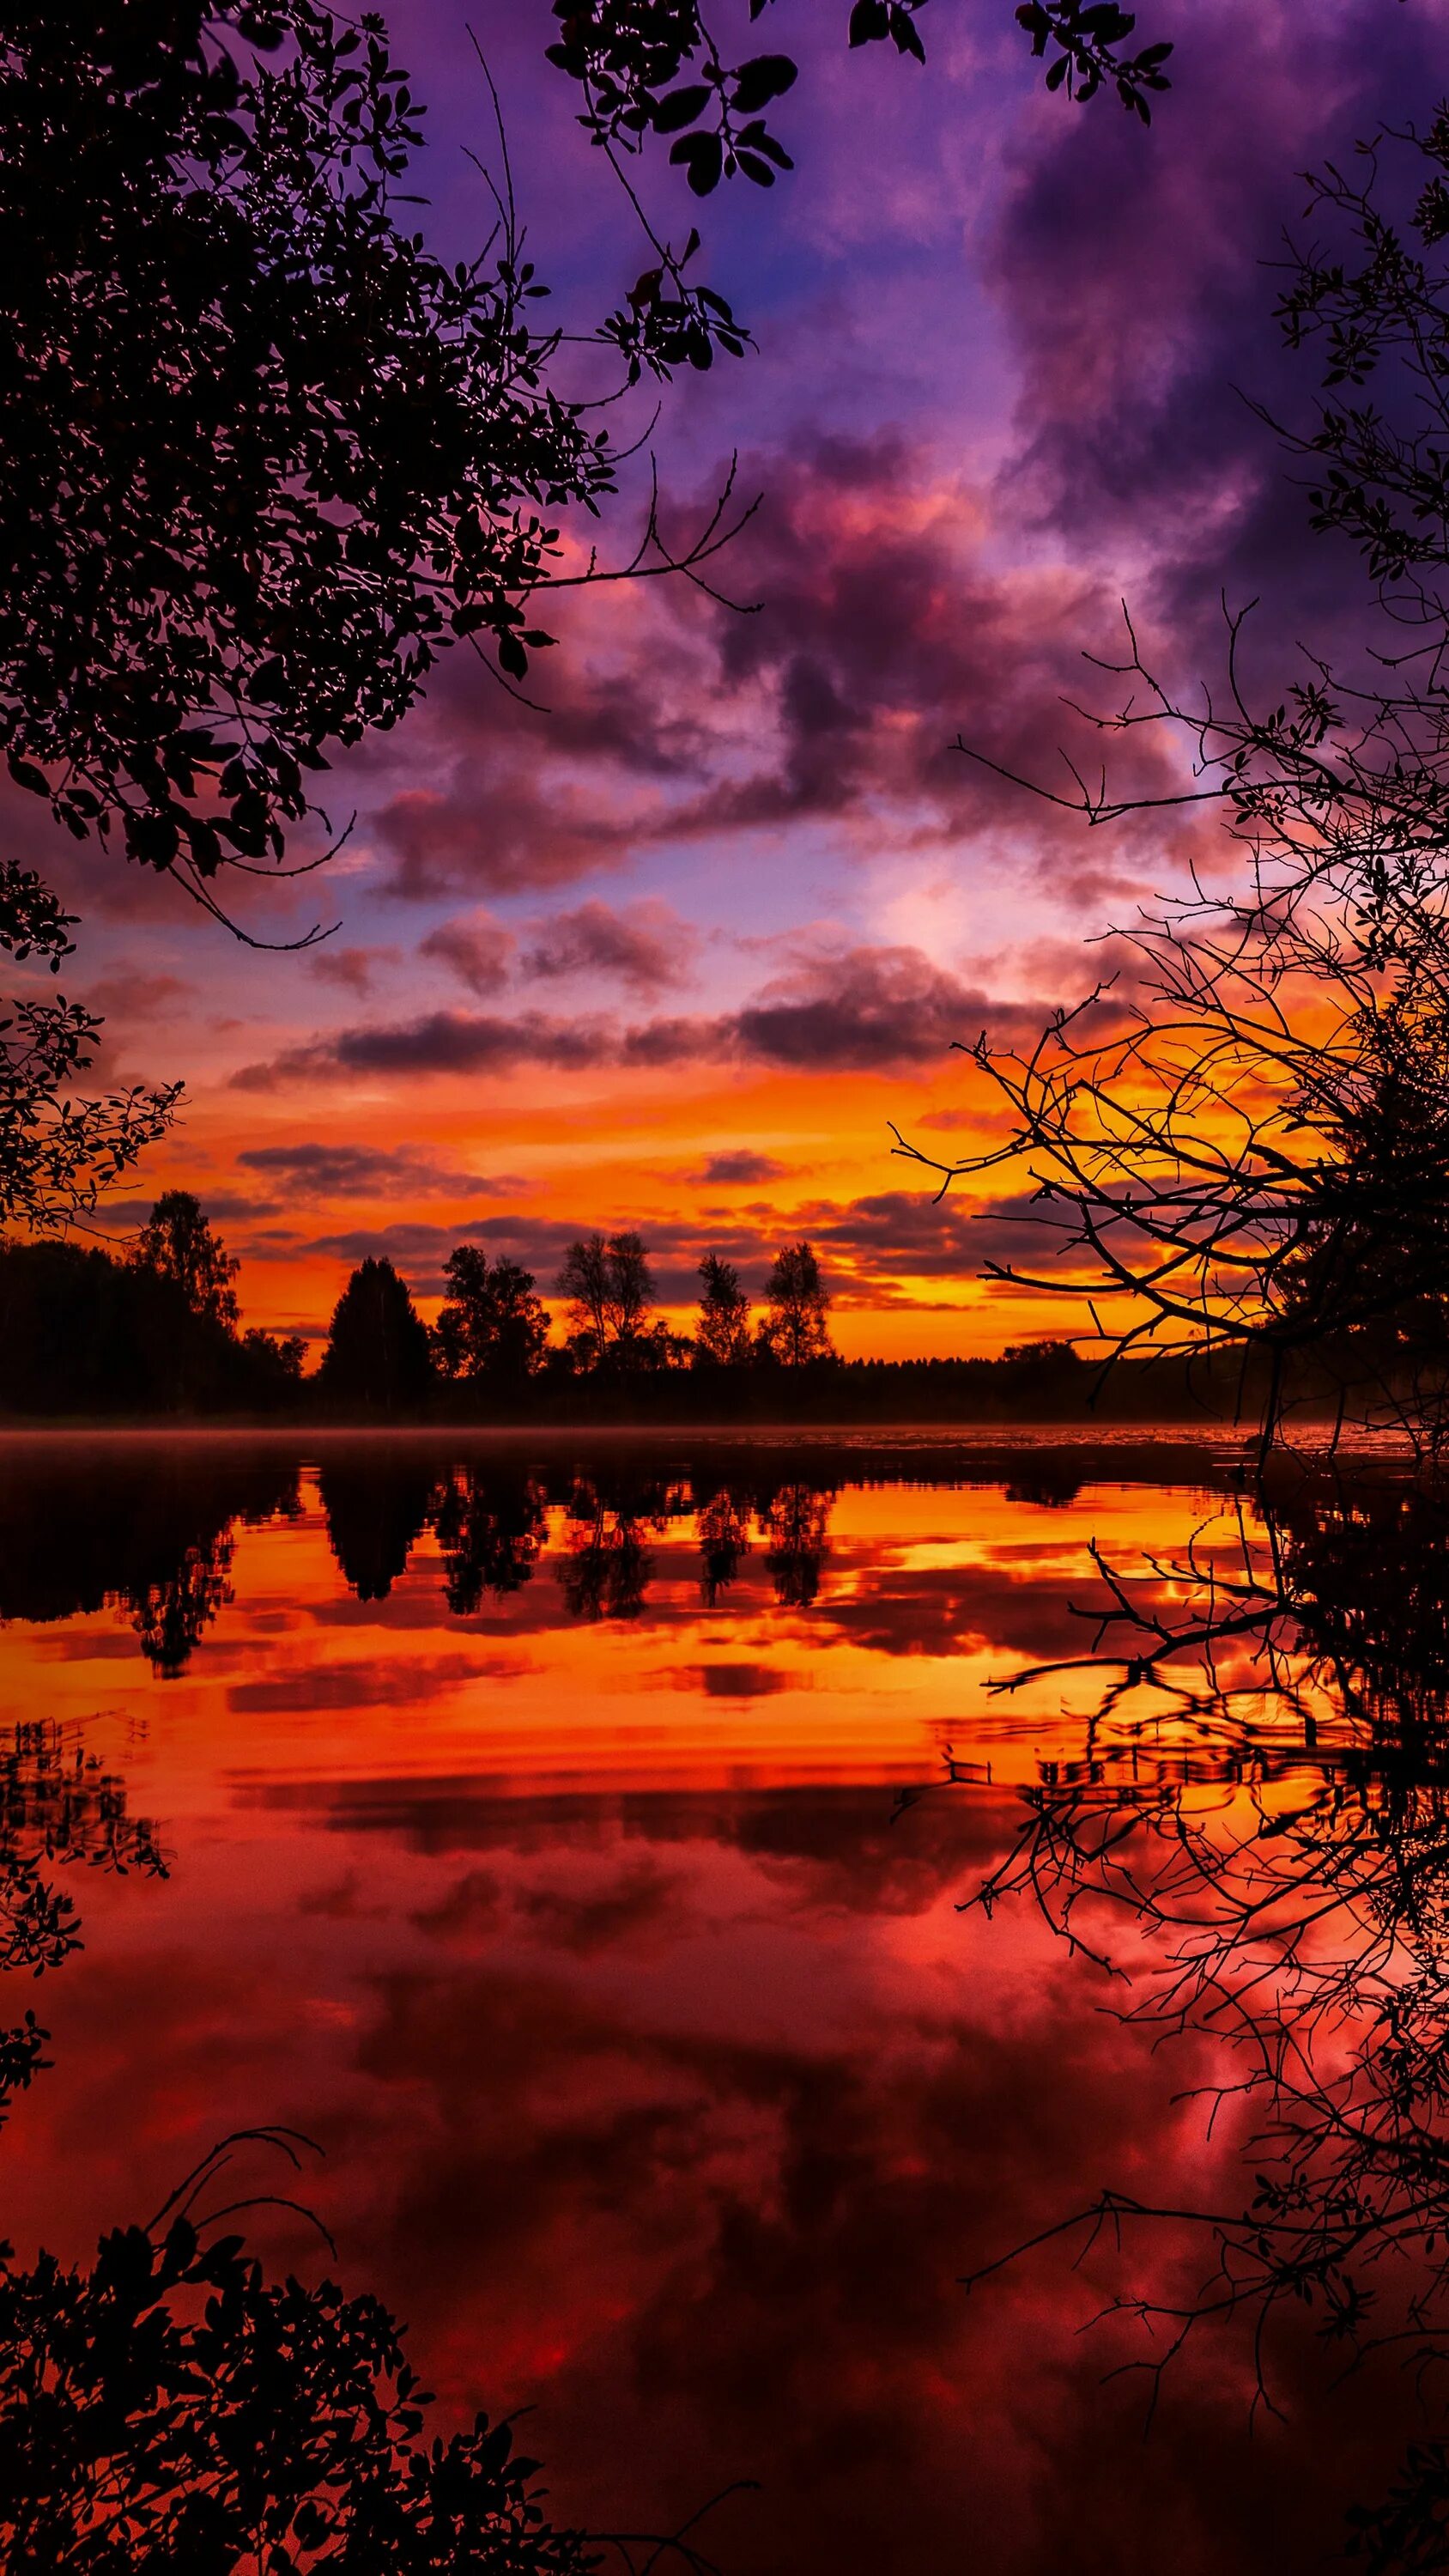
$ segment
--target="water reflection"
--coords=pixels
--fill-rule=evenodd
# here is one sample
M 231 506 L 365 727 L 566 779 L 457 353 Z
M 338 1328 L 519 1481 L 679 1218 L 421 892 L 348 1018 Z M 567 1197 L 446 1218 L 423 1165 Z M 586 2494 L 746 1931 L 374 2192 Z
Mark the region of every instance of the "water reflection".
M 128 1611 L 145 1655 L 160 1675 L 179 1673 L 226 1599 L 236 1525 L 257 1526 L 299 1511 L 299 1471 L 297 1458 L 211 1443 L 28 1441 L 11 1452 L 0 1480 L 0 1620 L 59 1621 L 113 1604 Z
M 145 1581 L 185 1586 L 188 1551 L 228 1545 L 224 1583 L 173 1678 L 137 1651 L 133 1534 L 97 1506 L 82 1591 L 5 1564 L 0 1706 L 54 1705 L 60 1726 L 125 1700 L 133 1802 L 178 1821 L 165 1909 L 122 1904 L 97 1873 L 97 1938 L 55 1987 L 53 2068 L 8 2133 L 11 2234 L 84 2248 L 120 2208 L 147 2207 L 219 2132 L 266 2117 L 326 2140 L 321 2202 L 348 2282 L 400 2309 L 448 2421 L 525 2403 L 564 2518 L 670 2526 L 732 2477 L 761 2478 L 759 2501 L 733 2500 L 708 2547 L 737 2576 L 845 2576 L 985 2560 L 1007 2576 L 1306 2571 L 1339 2545 L 1344 2507 L 1389 2486 L 1406 2400 L 1392 2369 L 1329 2389 L 1316 2326 L 1368 2344 L 1437 2259 L 1426 2243 L 1441 2138 L 1441 2003 L 1444 1530 L 1392 1480 L 1239 1504 L 1230 1457 L 1146 1461 L 1109 1453 L 895 1453 L 879 1444 L 477 1444 L 462 1454 L 404 1438 L 329 1445 L 304 1472 L 236 1450 L 168 1468 L 167 1560 L 152 1545 Z M 1192 2329 L 1145 2451 L 1139 2400 L 1078 2339 L 1086 2309 L 1125 2295 L 1108 2359 L 1224 2258 L 1242 2325 L 1267 2307 L 1271 2418 L 1248 2438 L 1253 2349 Z M 1103 2183 L 1144 2209 L 1204 2210 L 1221 2223 L 1208 2263 L 1181 2221 L 1069 2267 L 1041 2257 L 968 2300 L 961 2273 L 1094 2201 Z M 313 2247 L 277 2213 L 268 2258 L 312 2277 Z M 1393 2261 L 1343 2233 L 1351 2206 L 1392 2222 Z M 66 1546 L 63 1493 L 21 1465 L 55 1548 Z M 1265 2127 L 1253 2168 L 1287 2198 L 1254 2212 L 1241 2151 Z M 1131 1618 L 1111 1670 L 1089 1658 L 1100 1617 Z M 1230 2084 L 1214 2134 L 1183 2093 Z M 1401 2148 L 1417 2159 L 1417 2202 L 1392 2180 Z M 1404 1558 L 1413 1598 L 1390 1601 L 1385 1568 Z M 994 1917 L 957 1906 L 984 1884 Z M 99 1490 L 136 1491 L 119 1463 Z
M 152 1823 L 128 1812 L 126 1785 L 73 1735 L 44 1720 L 17 1724 L 0 1750 L 0 1976 L 19 1972 L 36 1978 L 63 1965 L 82 1946 L 83 1928 L 73 1896 L 48 1878 L 49 1869 L 79 1864 L 123 1876 L 132 1869 L 162 1879 L 167 1871 Z M 16 2092 L 28 2091 L 36 2075 L 51 2064 L 42 2054 L 50 2034 L 30 2009 L 20 2023 L 0 2028 L 0 2128 L 4 2125 Z
M 726 1486 L 700 1497 L 696 1516 L 700 1563 L 699 1583 L 701 1600 L 707 1608 L 714 1609 L 737 1579 L 750 1550 L 750 1523 L 748 1510 Z
M 445 1598 L 450 1611 L 463 1618 L 477 1613 L 489 1598 L 498 1601 L 521 1590 L 533 1578 L 547 1534 L 547 1492 L 541 1480 L 523 1468 L 480 1471 L 475 1464 L 448 1471 L 433 1504 L 434 1523 L 442 1556 Z
M 405 1573 L 413 1549 L 429 1517 L 434 1495 L 434 1475 L 428 1464 L 407 1445 L 376 1444 L 371 1450 L 325 1459 L 318 1480 L 329 1542 L 345 1583 L 358 1599 L 369 1602 L 385 1600 Z
M 756 1536 L 779 1604 L 801 1610 L 815 1601 L 826 1556 L 833 1482 L 803 1479 L 783 1461 L 740 1453 L 731 1483 L 710 1468 L 669 1477 L 628 1456 L 577 1464 L 564 1453 L 539 1464 L 509 1455 L 462 1463 L 407 1440 L 334 1444 L 321 1457 L 315 1480 L 332 1557 L 350 1593 L 362 1603 L 386 1602 L 404 1578 L 424 1533 L 436 1539 L 445 1605 L 457 1617 L 470 1617 L 530 1584 L 547 1549 L 551 1518 L 565 1529 L 559 1580 L 568 1617 L 587 1622 L 635 1620 L 645 1611 L 656 1568 L 648 1540 L 686 1522 L 696 1525 L 703 1596 L 712 1607 L 735 1581 Z M 231 1598 L 236 1529 L 300 1514 L 298 1463 L 269 1461 L 231 1441 L 110 1455 L 81 1471 L 72 1449 L 60 1463 L 37 1445 L 10 1462 L 0 1576 L 0 1619 L 55 1620 L 114 1604 L 128 1609 L 143 1652 L 159 1675 L 178 1675 Z
M 986 1913 L 1025 1896 L 1056 1937 L 1131 1984 L 1123 2020 L 1153 2043 L 1187 2046 L 1198 2068 L 1197 2091 L 1240 2144 L 1244 2181 L 1211 2201 L 1114 2187 L 1046 2231 L 1126 2234 L 1138 2266 L 1113 2293 L 1113 2311 L 1144 2328 L 1146 2345 L 1127 2365 L 1146 2372 L 1156 2394 L 1195 2336 L 1228 2322 L 1247 2327 L 1256 2399 L 1273 2405 L 1283 2343 L 1292 2352 L 1307 2317 L 1341 2373 L 1393 2354 L 1413 2361 L 1416 2434 L 1386 2501 L 1350 2508 L 1355 2554 L 1374 2572 L 1442 2565 L 1449 2550 L 1449 2433 L 1440 2381 L 1449 2357 L 1449 1497 L 1386 1472 L 1305 1474 L 1264 1497 L 1260 1516 L 1214 1515 L 1177 1555 L 1152 1554 L 1133 1569 L 1101 1565 L 1112 1602 L 1086 1673 L 1100 1684 L 1089 1759 L 1046 1767 L 1011 1848 L 983 1879 L 976 1901 Z M 1173 2272 L 1171 2251 L 1199 2238 L 1207 2271 Z M 1202 2064 L 1203 2042 L 1227 2062 Z

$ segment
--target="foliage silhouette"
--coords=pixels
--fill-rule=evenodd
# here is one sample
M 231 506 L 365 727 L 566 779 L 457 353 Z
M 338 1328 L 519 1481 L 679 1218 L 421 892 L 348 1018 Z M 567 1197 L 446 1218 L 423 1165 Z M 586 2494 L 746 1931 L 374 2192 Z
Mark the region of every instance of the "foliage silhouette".
M 470 2432 L 419 2444 L 427 2398 L 406 2358 L 397 2322 L 374 2296 L 346 2298 L 334 2283 L 268 2282 L 241 2235 L 215 2232 L 230 2209 L 194 2216 L 198 2200 L 220 2179 L 236 2140 L 214 2149 L 152 2221 L 108 2232 L 88 2272 L 44 2254 L 27 2270 L 9 2262 L 0 2276 L 0 2519 L 13 2569 L 69 2576 L 117 2576 L 147 2566 L 304 2570 L 329 2566 L 415 2571 L 468 2568 L 498 2576 L 578 2576 L 599 2562 L 580 2535 L 547 2524 L 535 2485 L 537 2464 L 514 2454 L 511 2428 L 479 2416 Z M 259 2130 L 252 2135 L 297 2158 L 290 2133 Z
M 407 2357 L 403 2327 L 376 2296 L 346 2296 L 335 2282 L 269 2281 L 241 2233 L 218 2233 L 227 2218 L 268 2203 L 311 2215 L 284 2194 L 257 2194 L 202 2210 L 241 2147 L 270 2147 L 297 2168 L 310 2140 L 275 2126 L 240 2132 L 214 2146 L 150 2221 L 108 2231 L 89 2270 L 43 2254 L 27 2269 L 7 2254 L 0 2268 L 0 2523 L 17 2576 L 129 2576 L 140 2567 L 301 2576 L 336 2568 L 387 2576 L 591 2576 L 607 2562 L 647 2573 L 673 2560 L 692 2576 L 713 2576 L 689 2536 L 698 2514 L 676 2534 L 587 2533 L 548 2521 L 536 2462 L 515 2451 L 512 2424 L 477 2415 L 470 2430 L 425 2440 L 425 2411 L 432 2402 Z
M 794 165 L 763 113 L 795 86 L 799 66 L 785 53 L 761 53 L 729 66 L 695 0 L 553 0 L 561 32 L 548 57 L 584 89 L 587 104 L 580 120 L 596 144 L 615 153 L 638 154 L 652 137 L 671 138 L 668 156 L 698 197 L 737 174 L 766 189 Z M 1029 0 L 1013 12 L 1038 58 L 1049 58 L 1045 85 L 1086 102 L 1108 87 L 1144 124 L 1150 121 L 1150 96 L 1169 86 L 1162 66 L 1173 49 L 1166 41 L 1128 51 L 1136 19 L 1107 0 Z M 925 0 L 854 0 L 848 11 L 848 40 L 852 49 L 889 41 L 899 54 L 926 61 L 918 17 Z M 766 0 L 749 0 L 748 26 L 758 22 Z M 659 278 L 647 276 L 640 288 L 659 293 Z
M 416 1313 L 409 1291 L 389 1260 L 369 1257 L 354 1269 L 331 1318 L 328 1343 L 319 1374 L 319 1390 L 330 1400 L 390 1411 L 421 1398 L 434 1380 L 426 1328 Z
M 548 1320 L 532 1273 L 504 1255 L 490 1262 L 486 1251 L 468 1243 L 453 1249 L 443 1266 L 448 1291 L 433 1331 L 431 1345 L 439 1374 L 448 1379 L 487 1378 L 516 1383 L 532 1376 L 541 1367 L 548 1338 Z
M 835 1358 L 828 1322 L 829 1297 L 823 1284 L 817 1259 L 808 1241 L 783 1248 L 775 1260 L 764 1292 L 769 1312 L 759 1328 L 760 1353 L 786 1367 L 799 1368 Z
M 458 638 L 488 639 L 504 672 L 520 677 L 537 642 L 527 604 L 557 550 L 552 515 L 569 503 L 591 508 L 614 481 L 608 442 L 544 382 L 552 344 L 529 328 L 535 285 L 509 219 L 474 261 L 445 266 L 399 216 L 421 112 L 374 16 L 356 26 L 308 0 L 187 5 L 11 11 L 0 59 L 0 154 L 5 206 L 32 246 L 6 282 L 5 589 L 0 609 L 0 730 L 14 775 L 78 834 L 120 826 L 128 857 L 173 874 L 211 911 L 219 871 L 278 860 L 331 740 L 349 743 L 405 714 L 441 650 Z
M 75 1100 L 70 1095 L 71 1080 L 89 1069 L 102 1022 L 79 1004 L 28 998 L 11 1003 L 12 1016 L 0 1021 L 0 1227 L 18 1222 L 39 1232 L 57 1229 L 93 1212 L 101 1196 L 129 1172 L 146 1146 L 158 1140 L 172 1121 L 181 1086 L 135 1087 L 97 1099 Z M 22 964 L 35 959 L 57 976 L 74 947 L 68 935 L 76 924 L 37 875 L 9 859 L 0 864 L 0 950 Z
M 748 1363 L 751 1355 L 750 1330 L 750 1302 L 734 1265 L 709 1252 L 698 1265 L 701 1290 L 695 1336 L 695 1365 L 737 1368 Z
M 1157 678 L 1128 621 L 1124 703 L 1096 721 L 1109 733 L 1158 732 L 1184 754 L 1182 785 L 1145 800 L 1083 783 L 1048 800 L 1098 827 L 1150 808 L 1216 807 L 1245 858 L 1242 892 L 1221 896 L 1195 881 L 1184 899 L 1159 901 L 1127 933 L 1135 992 L 1099 988 L 1019 1052 L 982 1038 L 970 1052 L 1005 1113 L 1005 1141 L 953 1165 L 902 1144 L 942 1180 L 1015 1169 L 1036 1197 L 1044 1262 L 987 1266 L 989 1274 L 1084 1302 L 1109 1357 L 1140 1347 L 1189 1354 L 1226 1346 L 1262 1357 L 1264 1440 L 1271 1443 L 1307 1367 L 1314 1387 L 1331 1378 L 1343 1409 L 1396 1422 L 1432 1451 L 1449 1419 L 1449 1311 L 1443 1293 L 1449 1210 L 1444 1182 L 1449 1091 L 1449 884 L 1443 860 L 1449 741 L 1441 672 L 1449 625 L 1449 512 L 1442 472 L 1442 381 L 1449 345 L 1449 268 L 1445 262 L 1449 113 L 1393 146 L 1395 186 L 1405 169 L 1420 193 L 1407 223 L 1390 215 L 1379 150 L 1364 153 L 1359 178 L 1330 169 L 1314 183 L 1313 208 L 1333 225 L 1332 247 L 1291 252 L 1279 314 L 1291 346 L 1321 345 L 1323 381 L 1310 423 L 1280 432 L 1310 471 L 1314 524 L 1355 540 L 1371 582 L 1363 653 L 1345 672 L 1310 654 L 1276 707 L 1249 696 L 1242 663 L 1243 613 L 1229 614 L 1226 683 L 1191 705 Z

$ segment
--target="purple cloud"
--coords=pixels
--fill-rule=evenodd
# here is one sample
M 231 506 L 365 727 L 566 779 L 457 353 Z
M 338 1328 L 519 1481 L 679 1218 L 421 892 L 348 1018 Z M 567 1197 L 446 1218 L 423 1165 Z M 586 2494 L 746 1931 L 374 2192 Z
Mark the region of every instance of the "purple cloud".
M 593 974 L 612 978 L 645 996 L 682 981 L 699 947 L 699 933 L 668 904 L 652 897 L 615 909 L 597 900 L 531 925 L 532 944 L 525 949 L 521 962 L 524 975 L 543 980 Z
M 937 1061 L 956 1043 L 970 1044 L 985 1025 L 1006 1036 L 1035 1033 L 1045 1008 L 999 1003 L 909 947 L 861 947 L 775 977 L 740 1011 L 718 1015 L 658 1019 L 625 1029 L 607 1018 L 564 1019 L 533 1011 L 512 1018 L 436 1010 L 404 1023 L 356 1026 L 233 1075 L 235 1087 L 258 1091 L 297 1076 L 506 1072 L 536 1065 L 567 1071 L 609 1066 L 662 1066 L 714 1057 L 806 1071 L 880 1070 Z

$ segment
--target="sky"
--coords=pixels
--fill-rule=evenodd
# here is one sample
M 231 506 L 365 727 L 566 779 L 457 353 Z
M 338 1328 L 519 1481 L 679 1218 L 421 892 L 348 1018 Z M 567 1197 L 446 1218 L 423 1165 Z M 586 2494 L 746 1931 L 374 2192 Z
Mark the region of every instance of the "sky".
M 1316 378 L 1279 345 L 1272 264 L 1305 214 L 1304 170 L 1439 103 L 1449 0 L 1314 0 L 1311 42 L 1295 0 L 1143 0 L 1141 34 L 1174 39 L 1173 84 L 1146 132 L 1105 97 L 1087 109 L 1046 93 L 1005 0 L 935 0 L 921 15 L 927 66 L 844 46 L 845 0 L 775 0 L 767 38 L 749 38 L 743 0 L 719 0 L 741 55 L 766 40 L 798 54 L 802 78 L 772 119 L 798 165 L 769 195 L 736 183 L 697 208 L 657 154 L 640 174 L 651 215 L 678 239 L 700 215 L 700 268 L 751 325 L 752 352 L 617 410 L 615 434 L 640 446 L 595 536 L 606 566 L 630 559 L 655 458 L 670 531 L 698 527 L 725 486 L 757 508 L 714 568 L 724 603 L 681 580 L 602 586 L 551 601 L 535 706 L 518 705 L 468 652 L 450 656 L 404 726 L 336 760 L 325 802 L 346 843 L 324 872 L 257 892 L 246 926 L 279 943 L 328 927 L 307 950 L 249 948 L 117 854 L 64 843 L 34 800 L 7 789 L 8 844 L 56 881 L 84 920 L 65 990 L 106 1016 L 97 1079 L 186 1081 L 181 1121 L 104 1223 L 133 1231 L 161 1186 L 194 1188 L 241 1267 L 245 1320 L 317 1336 L 353 1261 L 386 1252 L 431 1313 L 448 1249 L 466 1239 L 525 1261 L 545 1288 L 580 1230 L 638 1229 L 675 1319 L 686 1322 L 702 1252 L 725 1254 L 757 1294 L 776 1248 L 804 1234 L 822 1256 L 841 1349 L 893 1357 L 987 1351 L 1063 1325 L 1062 1309 L 975 1276 L 1030 1244 L 1018 1177 L 968 1179 L 938 1206 L 928 1174 L 892 1153 L 892 1127 L 947 1160 L 987 1148 L 1002 1130 L 984 1079 L 958 1053 L 982 1031 L 1019 1041 L 1113 966 L 1112 932 L 1195 861 L 1221 877 L 1234 863 L 1220 826 L 1144 817 L 1096 832 L 1005 782 L 955 746 L 1059 786 L 1063 749 L 1099 762 L 1103 745 L 1064 698 L 1110 705 L 1115 684 L 1081 657 L 1119 651 L 1125 599 L 1155 666 L 1183 687 L 1221 667 L 1222 605 L 1252 602 L 1249 674 L 1275 701 L 1299 646 L 1351 637 L 1365 585 L 1348 551 L 1307 531 L 1304 497 L 1253 402 L 1301 419 Z M 644 265 L 631 209 L 577 125 L 574 91 L 545 61 L 547 0 L 471 0 L 471 22 L 497 86 L 528 247 L 565 331 L 587 333 Z M 451 257 L 482 242 L 498 143 L 462 0 L 408 0 L 387 14 L 428 113 L 418 221 Z M 1170 755 L 1139 738 L 1113 781 L 1161 786 Z M 558 381 L 585 389 L 592 355 L 566 346 Z

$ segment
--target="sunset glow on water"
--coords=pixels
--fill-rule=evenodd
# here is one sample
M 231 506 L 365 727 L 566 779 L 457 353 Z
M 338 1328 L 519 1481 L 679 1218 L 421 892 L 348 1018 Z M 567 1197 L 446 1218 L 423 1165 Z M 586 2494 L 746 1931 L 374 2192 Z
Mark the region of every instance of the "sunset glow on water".
M 1140 2516 L 1188 2567 L 1251 2564 L 1256 2503 L 1311 2435 L 1293 2415 L 1249 2441 L 1241 2353 L 1225 2339 L 1185 2363 L 1160 2430 L 1145 2450 L 1135 2383 L 1099 2384 L 1121 2336 L 1079 2333 L 1118 2279 L 1109 2250 L 1050 2249 L 968 2299 L 958 2276 L 1112 2183 L 1212 2187 L 1202 2113 L 1178 2097 L 1201 2051 L 1162 2060 L 1110 2015 L 1110 1983 L 1024 1908 L 962 1913 L 1046 1766 L 1127 1760 L 1178 1777 L 1204 1765 L 1172 1710 L 1093 1756 L 1090 1678 L 1058 1673 L 1002 1698 L 990 1683 L 1091 1642 L 1092 1540 L 1117 1564 L 1169 1557 L 1233 1509 L 1227 1449 L 1161 1453 L 1161 1482 L 1142 1483 L 1140 1457 L 1052 1440 L 960 1449 L 860 1442 L 447 1442 L 410 1438 L 11 1444 L 6 1485 L 2 1720 L 45 1724 L 155 1826 L 169 1875 L 71 1870 L 86 1948 L 39 1991 L 54 2058 L 7 2132 L 10 2235 L 76 2253 L 123 2213 L 145 2216 L 216 2137 L 265 2120 L 316 2141 L 299 2178 L 241 2150 L 235 2190 L 299 2197 L 332 2231 L 343 2282 L 377 2288 L 400 2312 L 447 2421 L 524 2406 L 561 2510 L 615 2527 L 664 2528 L 737 2479 L 760 2482 L 718 2508 L 710 2548 L 739 2572 L 968 2565 L 971 2534 L 1007 2569 L 1107 2568 Z M 258 2241 L 311 2275 L 332 2260 L 303 2219 L 259 2208 Z M 66 1538 L 79 1478 L 90 1496 L 82 1538 Z M 1344 2421 L 1343 2474 L 1373 2429 Z M 1203 1799 L 1238 1795 L 1226 1757 Z M 1097 2536 L 1062 2557 L 1083 2513 Z

